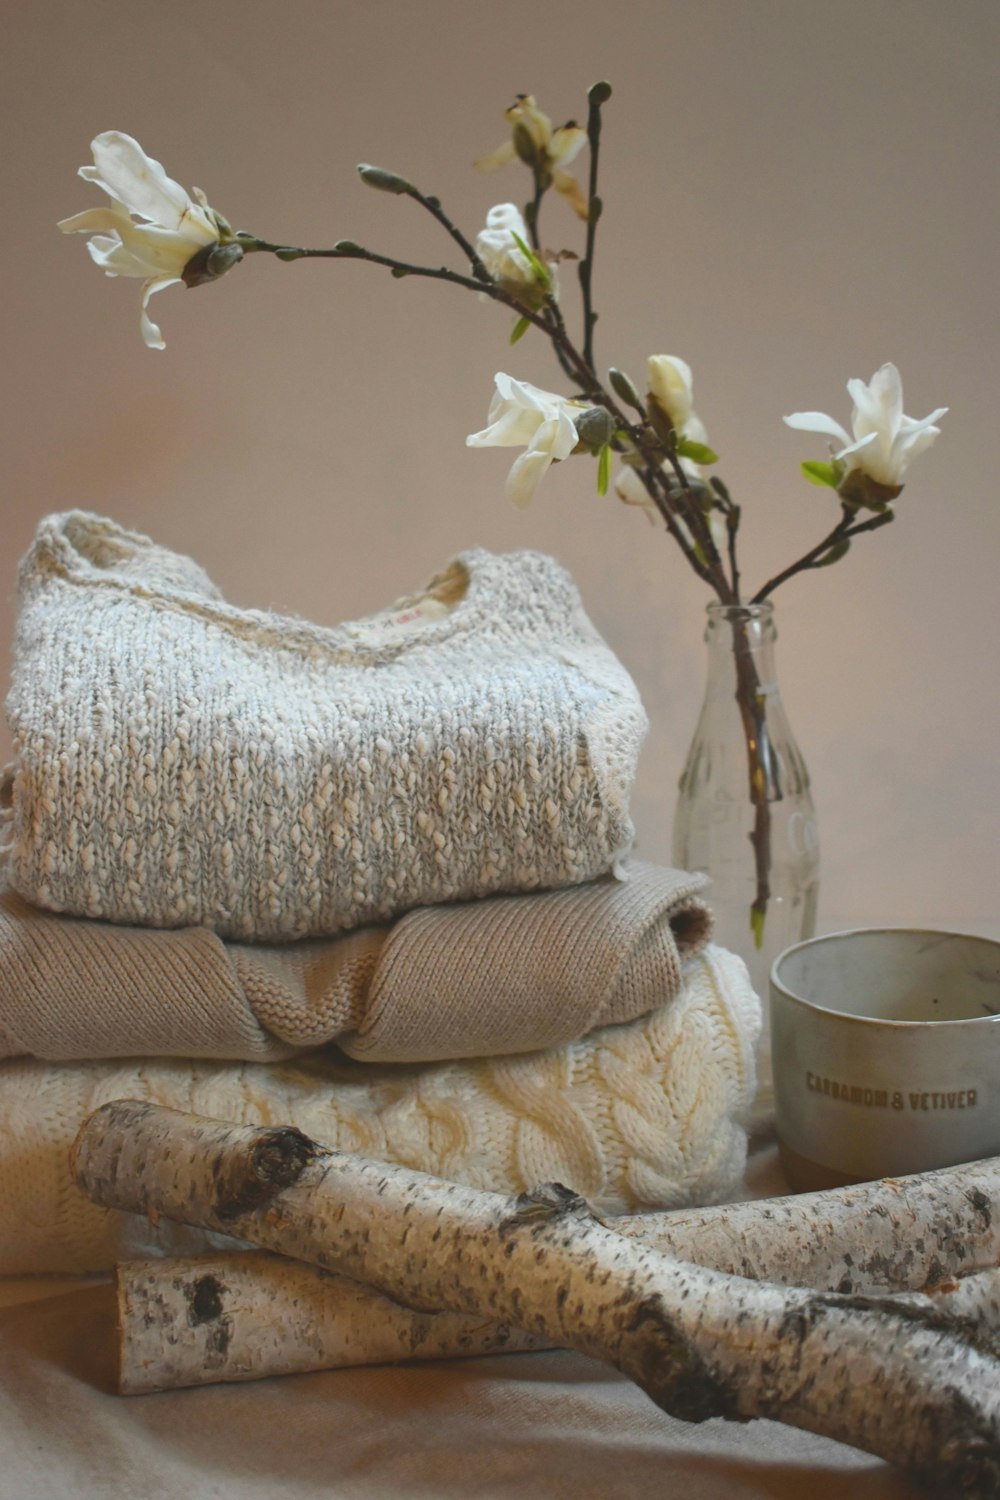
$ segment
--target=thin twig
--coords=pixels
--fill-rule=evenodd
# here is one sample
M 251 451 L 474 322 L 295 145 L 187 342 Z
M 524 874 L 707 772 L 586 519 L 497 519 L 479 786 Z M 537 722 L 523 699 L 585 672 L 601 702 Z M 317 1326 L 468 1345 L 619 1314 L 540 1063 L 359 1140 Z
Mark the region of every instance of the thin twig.
M 529 241 L 533 250 L 540 251 L 540 241 L 538 224 L 541 202 L 549 183 L 545 181 L 542 175 L 537 170 L 534 174 L 534 192 L 532 200 L 525 205 L 524 216 L 529 235 Z
M 578 267 L 583 305 L 583 352 L 586 363 L 593 369 L 593 330 L 596 318 L 592 305 L 592 275 L 597 224 L 601 211 L 601 202 L 597 195 L 598 160 L 601 125 L 600 107 L 610 96 L 610 86 L 604 82 L 594 85 L 588 92 L 589 106 L 587 132 L 590 150 L 590 163 L 588 189 L 588 209 L 585 254 Z
M 424 194 L 412 186 L 410 195 L 436 219 L 467 256 L 470 262 L 474 276 L 478 282 L 488 283 L 491 279 L 474 246 L 448 216 L 443 209 L 440 201 L 436 196 Z
M 866 521 L 851 525 L 851 517 L 856 513 L 845 505 L 841 521 L 825 538 L 796 561 L 771 579 L 755 594 L 750 603 L 762 603 L 786 580 L 802 571 L 823 565 L 822 557 L 841 541 L 848 540 L 861 533 L 877 529 L 894 520 L 894 512 L 890 509 L 876 513 Z

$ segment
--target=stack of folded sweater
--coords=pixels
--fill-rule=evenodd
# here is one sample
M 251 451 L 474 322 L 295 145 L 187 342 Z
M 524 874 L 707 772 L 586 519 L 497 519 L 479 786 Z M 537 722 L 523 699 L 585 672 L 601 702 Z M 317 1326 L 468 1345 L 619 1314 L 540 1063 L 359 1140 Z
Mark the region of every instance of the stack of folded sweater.
M 540 554 L 465 552 L 418 594 L 369 619 L 331 629 L 227 605 L 197 565 L 107 521 L 77 511 L 45 520 L 23 565 L 9 711 L 16 757 L 0 783 L 5 883 L 0 899 L 0 1273 L 99 1270 L 125 1255 L 193 1249 L 212 1237 L 96 1208 L 73 1189 L 65 1155 L 82 1118 L 108 1098 L 142 1098 L 242 1122 L 293 1123 L 321 1141 L 501 1192 L 559 1179 L 608 1212 L 709 1201 L 733 1191 L 743 1167 L 760 1010 L 740 960 L 711 945 L 701 878 L 631 860 L 628 799 L 646 721 L 633 684 L 593 628 L 565 571 Z

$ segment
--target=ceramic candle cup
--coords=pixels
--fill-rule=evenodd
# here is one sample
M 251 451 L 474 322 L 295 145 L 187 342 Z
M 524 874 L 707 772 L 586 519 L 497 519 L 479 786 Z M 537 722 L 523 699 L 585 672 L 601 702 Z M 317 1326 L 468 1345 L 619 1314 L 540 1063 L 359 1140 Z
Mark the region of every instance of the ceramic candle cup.
M 786 948 L 772 966 L 770 988 L 775 1117 L 783 1165 L 793 1189 L 803 1191 L 928 1170 L 1000 1153 L 1000 942 L 952 933 L 904 929 L 870 929 L 831 934 Z

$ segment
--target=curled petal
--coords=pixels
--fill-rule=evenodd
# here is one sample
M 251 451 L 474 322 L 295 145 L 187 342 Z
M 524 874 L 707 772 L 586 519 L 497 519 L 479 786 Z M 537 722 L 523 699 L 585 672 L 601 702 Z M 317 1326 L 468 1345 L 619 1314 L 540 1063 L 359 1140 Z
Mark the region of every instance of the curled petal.
M 156 349 L 162 349 L 166 346 L 159 328 L 148 316 L 147 309 L 150 298 L 153 294 L 179 282 L 179 277 L 159 277 L 148 280 L 143 287 L 140 323 L 142 336 L 147 346 Z
M 566 166 L 577 156 L 587 139 L 587 130 L 575 125 L 568 125 L 557 129 L 552 134 L 548 147 L 548 152 L 553 165 Z
M 875 432 L 870 432 L 863 437 L 852 443 L 848 440 L 847 445 L 838 450 L 834 457 L 840 460 L 851 457 L 865 450 L 872 450 L 878 442 L 879 434 Z
M 557 169 L 553 174 L 553 184 L 558 192 L 565 197 L 579 217 L 585 220 L 588 218 L 588 202 L 576 178 L 570 174 Z
M 553 461 L 553 454 L 546 452 L 528 450 L 517 458 L 508 475 L 505 487 L 505 493 L 508 500 L 517 507 L 522 509 L 527 507 L 533 498 L 538 485 Z

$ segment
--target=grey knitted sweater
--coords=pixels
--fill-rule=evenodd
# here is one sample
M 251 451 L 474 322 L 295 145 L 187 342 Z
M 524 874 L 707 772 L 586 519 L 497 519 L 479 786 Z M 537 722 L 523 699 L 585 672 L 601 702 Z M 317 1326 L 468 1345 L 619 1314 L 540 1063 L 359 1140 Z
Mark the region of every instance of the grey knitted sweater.
M 575 884 L 605 873 L 631 844 L 628 800 L 646 720 L 634 685 L 590 623 L 568 573 L 550 558 L 534 553 L 465 552 L 418 593 L 369 618 L 332 628 L 227 604 L 197 564 L 95 515 L 73 511 L 45 518 L 20 569 L 18 622 L 8 711 L 16 755 L 0 787 L 10 885 L 28 900 L 56 911 L 153 926 L 203 925 L 232 938 L 269 941 L 332 933 L 428 903 Z

